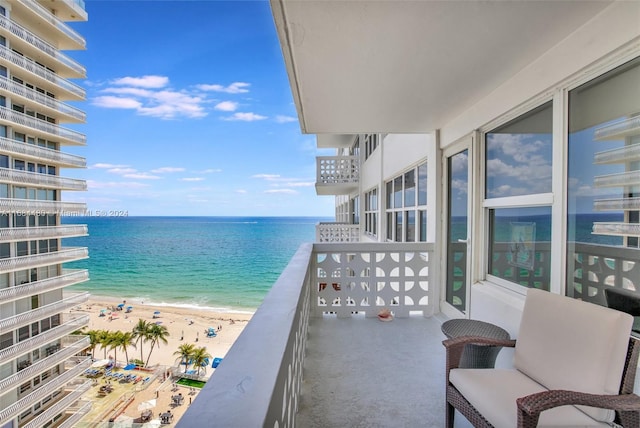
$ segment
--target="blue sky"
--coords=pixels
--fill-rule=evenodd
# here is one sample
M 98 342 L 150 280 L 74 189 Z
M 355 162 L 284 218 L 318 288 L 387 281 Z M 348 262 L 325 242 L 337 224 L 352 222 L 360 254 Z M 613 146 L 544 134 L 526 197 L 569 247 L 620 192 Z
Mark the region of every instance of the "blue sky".
M 62 175 L 87 180 L 89 190 L 85 192 L 64 192 L 64 201 L 86 201 L 89 210 L 127 211 L 129 215 L 184 215 L 207 216 L 232 215 L 282 215 L 333 216 L 333 198 L 315 195 L 315 156 L 322 154 L 316 149 L 314 136 L 301 133 L 268 1 L 136 1 L 86 0 L 89 21 L 72 25 L 87 41 L 87 50 L 65 52 L 87 67 L 87 80 L 75 81 L 87 90 L 87 101 L 76 104 L 87 113 L 87 124 L 63 125 L 87 134 L 86 147 L 64 147 L 65 151 L 85 156 L 88 166 L 86 170 L 64 169 Z

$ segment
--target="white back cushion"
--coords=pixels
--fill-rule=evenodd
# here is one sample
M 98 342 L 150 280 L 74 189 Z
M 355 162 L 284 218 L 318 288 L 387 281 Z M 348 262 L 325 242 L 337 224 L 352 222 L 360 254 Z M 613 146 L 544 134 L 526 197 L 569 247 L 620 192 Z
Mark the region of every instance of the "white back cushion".
M 515 351 L 514 366 L 519 370 L 549 389 L 562 389 L 601 394 L 618 394 L 633 320 L 631 315 L 593 304 L 535 289 L 529 289 L 527 295 Z M 608 410 L 580 407 L 590 416 L 601 421 L 613 421 L 614 412 Z

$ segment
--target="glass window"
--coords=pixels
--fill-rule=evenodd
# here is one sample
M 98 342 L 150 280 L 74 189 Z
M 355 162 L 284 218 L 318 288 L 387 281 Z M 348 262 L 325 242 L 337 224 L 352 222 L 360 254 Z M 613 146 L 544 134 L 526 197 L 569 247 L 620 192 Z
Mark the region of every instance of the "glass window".
M 406 225 L 405 242 L 414 242 L 416 238 L 415 239 L 416 227 L 416 211 L 406 211 Z
M 552 148 L 552 103 L 549 102 L 529 112 L 486 134 L 486 198 L 492 198 L 547 193 L 551 192 Z
M 415 192 L 416 194 L 415 170 L 411 170 L 404 174 L 404 207 L 415 206 L 416 197 Z
M 615 69 L 569 92 L 568 178 L 567 183 L 567 295 L 600 304 L 607 305 L 604 290 L 610 287 L 627 289 L 640 295 L 640 278 L 637 267 L 640 255 L 640 58 Z
M 394 208 L 393 203 L 393 181 L 391 181 L 386 183 L 386 207 L 387 209 Z
M 418 205 L 427 205 L 427 164 L 425 163 L 418 167 Z
M 526 207 L 524 208 L 502 208 L 489 210 L 489 274 L 529 288 L 550 289 L 551 239 L 551 207 Z

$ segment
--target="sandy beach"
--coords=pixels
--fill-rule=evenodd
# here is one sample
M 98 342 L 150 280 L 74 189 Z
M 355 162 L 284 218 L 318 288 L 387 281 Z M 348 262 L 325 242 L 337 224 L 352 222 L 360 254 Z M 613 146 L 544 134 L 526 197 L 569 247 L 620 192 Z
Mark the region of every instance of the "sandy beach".
M 216 312 L 208 309 L 186 308 L 170 306 L 156 306 L 139 302 L 126 302 L 123 310 L 117 310 L 117 306 L 125 302 L 113 298 L 92 296 L 89 301 L 73 310 L 74 313 L 86 313 L 90 315 L 88 330 L 131 331 L 140 318 L 151 323 L 160 323 L 169 330 L 168 344 L 161 343 L 159 348 L 154 348 L 149 361 L 149 367 L 175 365 L 177 357 L 173 354 L 181 344 L 190 343 L 199 347 L 204 346 L 213 357 L 224 357 L 253 315 L 249 313 L 223 312 Z M 140 358 L 140 349 L 129 348 L 129 358 Z M 119 364 L 126 364 L 125 353 L 119 350 L 117 356 Z M 144 343 L 142 349 L 145 362 L 148 355 L 150 343 Z M 211 327 L 217 330 L 217 335 L 213 337 L 207 337 L 206 331 Z M 98 346 L 95 357 L 101 359 L 104 355 L 104 351 Z M 127 306 L 132 306 L 131 312 L 126 312 Z M 107 351 L 107 357 L 114 353 Z

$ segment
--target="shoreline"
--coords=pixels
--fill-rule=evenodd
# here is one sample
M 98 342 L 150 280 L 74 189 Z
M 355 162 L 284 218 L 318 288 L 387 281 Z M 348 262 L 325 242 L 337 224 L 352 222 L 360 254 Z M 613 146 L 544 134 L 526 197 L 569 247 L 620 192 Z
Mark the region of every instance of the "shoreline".
M 175 366 L 177 358 L 174 354 L 182 344 L 189 343 L 199 347 L 204 347 L 213 358 L 223 358 L 251 319 L 254 312 L 227 311 L 198 307 L 151 303 L 127 299 L 125 301 L 112 297 L 91 295 L 88 301 L 70 311 L 72 314 L 83 313 L 91 316 L 86 330 L 131 331 L 139 319 L 165 326 L 169 334 L 166 344 L 162 343 L 154 348 L 149 359 L 148 367 Z M 97 346 L 94 358 L 99 359 L 116 354 L 119 365 L 126 363 L 125 351 L 119 349 L 114 351 Z M 140 350 L 134 347 L 128 347 L 129 359 L 141 359 Z M 151 344 L 145 341 L 142 346 L 142 357 L 146 362 Z M 207 337 L 207 332 L 210 327 L 216 330 L 216 337 Z M 117 305 L 124 305 L 122 310 L 118 310 Z M 130 312 L 125 311 L 128 306 L 132 307 Z

